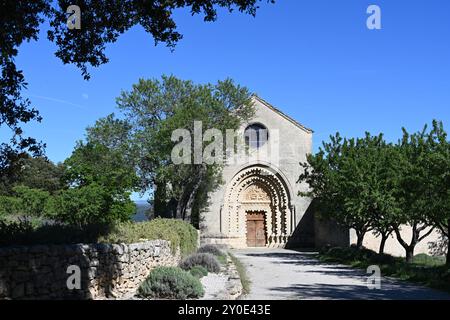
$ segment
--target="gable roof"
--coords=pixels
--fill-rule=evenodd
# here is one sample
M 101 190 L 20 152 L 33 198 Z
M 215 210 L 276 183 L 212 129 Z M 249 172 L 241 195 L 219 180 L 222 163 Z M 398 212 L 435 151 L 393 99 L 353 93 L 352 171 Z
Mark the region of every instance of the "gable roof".
M 253 94 L 252 97 L 253 98 L 267 107 L 282 117 L 301 129 L 308 133 L 311 133 L 315 132 L 311 129 L 304 126 L 278 109 L 266 101 L 255 94 Z

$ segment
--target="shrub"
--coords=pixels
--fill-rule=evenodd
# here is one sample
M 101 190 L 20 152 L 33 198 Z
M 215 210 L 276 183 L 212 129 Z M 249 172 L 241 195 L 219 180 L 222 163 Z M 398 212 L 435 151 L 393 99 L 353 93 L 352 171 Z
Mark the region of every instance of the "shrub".
M 0 217 L 2 216 L 11 215 L 15 215 L 19 213 L 21 207 L 21 203 L 20 199 L 14 197 L 8 196 L 0 196 Z
M 218 248 L 218 247 L 214 245 L 209 244 L 200 247 L 197 252 L 200 253 L 208 253 L 212 254 L 216 256 L 221 256 L 225 254 Z
M 160 239 L 170 241 L 173 253 L 179 246 L 182 256 L 187 256 L 196 250 L 197 246 L 197 239 L 198 235 L 196 229 L 188 223 L 181 220 L 173 219 L 166 219 L 159 218 L 146 222 L 135 223 L 129 222 L 116 224 L 112 229 L 111 232 L 99 239 L 100 242 L 113 243 L 119 243 L 123 242 L 127 243 L 140 241 L 143 239 L 151 240 Z
M 142 297 L 153 298 L 185 299 L 190 298 L 197 298 L 204 295 L 204 291 L 199 279 L 188 272 L 176 267 L 158 267 L 152 270 L 147 278 L 138 288 L 138 295 Z
M 227 262 L 227 254 L 218 248 L 217 246 L 209 244 L 210 245 L 205 245 L 199 248 L 197 252 L 200 253 L 208 253 L 213 254 L 222 265 L 225 265 Z
M 82 227 L 54 224 L 43 224 L 42 221 L 34 221 L 29 219 L 27 220 L 5 221 L 0 221 L 0 246 L 13 245 L 53 244 L 93 243 L 96 243 L 99 237 L 110 232 L 110 226 L 97 224 Z
M 33 189 L 26 186 L 17 186 L 13 188 L 13 190 L 19 200 L 20 206 L 20 213 L 30 216 L 34 216 L 38 217 L 43 215 L 46 204 L 50 196 L 49 192 L 39 189 Z
M 195 251 L 197 242 L 197 231 L 189 224 L 180 220 L 166 219 L 156 219 L 151 221 L 136 223 L 126 222 L 111 224 L 102 224 L 100 223 L 78 226 L 54 223 L 50 224 L 37 224 L 30 220 L 22 221 L 0 221 L 0 245 L 55 244 L 86 243 L 128 243 L 139 242 L 144 239 L 149 240 L 153 240 L 160 239 L 170 241 L 173 253 L 179 246 L 181 249 L 181 253 L 184 257 Z M 185 230 L 182 232 L 177 230 Z
M 82 187 L 63 190 L 53 201 L 49 214 L 52 218 L 62 223 L 81 226 L 90 224 L 101 223 L 111 223 L 119 221 L 128 221 L 135 210 L 135 206 L 131 201 L 125 197 L 121 198 L 114 197 L 105 187 L 93 183 Z
M 215 256 L 211 254 L 207 253 L 196 253 L 189 256 L 181 262 L 180 267 L 185 270 L 187 270 L 191 269 L 195 266 L 202 266 L 208 270 L 209 272 L 218 273 L 220 270 L 220 264 Z
M 200 279 L 201 278 L 208 275 L 208 270 L 202 266 L 198 265 L 193 267 L 189 271 L 192 275 Z
M 413 257 L 413 263 L 421 265 L 430 266 L 437 266 L 445 264 L 445 257 L 439 256 L 431 256 L 424 253 L 420 253 L 422 254 L 418 254 Z

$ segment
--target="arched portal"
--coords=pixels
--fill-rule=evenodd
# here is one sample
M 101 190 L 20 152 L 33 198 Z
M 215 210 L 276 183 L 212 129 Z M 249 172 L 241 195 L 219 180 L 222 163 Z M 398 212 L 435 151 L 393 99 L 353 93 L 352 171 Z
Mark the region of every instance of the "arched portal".
M 251 246 L 284 247 L 288 240 L 292 229 L 291 225 L 292 221 L 291 216 L 290 194 L 284 180 L 279 173 L 269 167 L 259 165 L 255 165 L 242 170 L 233 177 L 226 189 L 221 221 L 221 230 L 228 237 L 231 246 L 240 248 Z

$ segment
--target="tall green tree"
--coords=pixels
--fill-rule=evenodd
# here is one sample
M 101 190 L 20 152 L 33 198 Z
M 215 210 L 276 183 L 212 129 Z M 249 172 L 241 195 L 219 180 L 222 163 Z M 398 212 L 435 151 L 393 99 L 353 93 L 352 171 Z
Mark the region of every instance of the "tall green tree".
M 131 127 L 124 121 L 116 119 L 111 115 L 97 121 L 95 125 L 87 129 L 87 135 L 85 141 L 79 141 L 72 154 L 64 163 L 65 167 L 64 180 L 67 184 L 67 190 L 62 191 L 54 200 L 52 204 L 53 218 L 62 222 L 79 225 L 94 223 L 107 223 L 117 221 L 125 221 L 130 219 L 131 215 L 135 213 L 135 205 L 130 199 L 131 192 L 138 190 L 139 181 L 130 149 L 130 133 Z
M 62 180 L 64 169 L 63 163 L 55 164 L 45 157 L 32 157 L 29 155 L 23 155 L 15 160 L 14 166 L 9 167 L 9 171 L 0 176 L 0 194 L 12 194 L 14 186 L 25 186 L 34 189 L 39 189 L 54 193 L 64 188 Z
M 134 133 L 133 143 L 139 151 L 138 162 L 138 173 L 141 178 L 143 191 L 151 190 L 153 194 L 154 208 L 155 214 L 184 219 L 190 221 L 198 221 L 199 213 L 206 203 L 207 198 L 199 196 L 199 192 L 206 193 L 218 186 L 221 181 L 221 163 L 208 164 L 203 158 L 199 163 L 195 161 L 194 152 L 189 152 L 189 161 L 185 163 L 175 163 L 171 157 L 175 146 L 179 141 L 173 141 L 172 136 L 176 130 L 185 129 L 189 134 L 189 150 L 194 151 L 194 140 L 195 122 L 201 123 L 201 132 L 214 128 L 224 135 L 227 129 L 236 130 L 243 121 L 250 119 L 254 112 L 248 90 L 235 84 L 230 80 L 220 81 L 216 84 L 197 85 L 190 81 L 184 81 L 171 76 L 164 76 L 161 81 L 157 80 L 141 80 L 133 86 L 131 91 L 123 92 L 117 100 L 118 106 L 125 114 L 127 120 L 132 125 Z M 198 136 L 200 143 L 201 151 L 210 143 Z
M 397 218 L 400 213 L 400 208 L 396 197 L 397 191 L 400 186 L 400 179 L 399 175 L 401 171 L 401 167 L 400 155 L 397 148 L 391 144 L 383 143 L 375 147 L 370 154 L 372 166 L 368 169 L 373 171 L 371 173 L 372 180 L 368 182 L 368 186 L 371 196 L 373 205 L 372 220 L 373 233 L 380 238 L 379 254 L 383 254 L 386 242 L 389 236 L 394 232 L 394 228 L 400 225 Z
M 393 229 L 391 225 L 398 210 L 394 196 L 392 186 L 396 184 L 395 166 L 392 162 L 395 154 L 391 145 L 386 144 L 382 135 L 374 136 L 367 133 L 364 138 L 343 139 L 338 133 L 330 138 L 330 142 L 324 142 L 317 155 L 308 155 L 307 162 L 301 164 L 304 170 L 303 174 L 299 177 L 299 182 L 306 182 L 310 187 L 309 191 L 300 194 L 316 199 L 321 212 L 345 227 L 354 229 L 357 236 L 357 248 L 362 247 L 366 233 L 372 231 L 381 236 L 380 252 L 384 252 L 384 245 L 387 238 Z
M 447 133 L 444 128 L 443 123 L 433 120 L 431 129 L 426 138 L 427 149 L 426 160 L 426 171 L 427 169 L 426 179 L 427 187 L 429 196 L 427 210 L 431 212 L 428 217 L 429 223 L 438 228 L 444 238 L 442 242 L 447 244 L 446 261 L 447 266 L 450 266 L 449 236 L 450 224 L 450 144 Z
M 0 128 L 6 127 L 11 130 L 11 140 L 0 140 L 0 169 L 11 165 L 13 159 L 26 151 L 35 155 L 41 154 L 44 146 L 33 138 L 24 136 L 21 124 L 34 120 L 41 121 L 38 110 L 31 106 L 31 102 L 22 96 L 22 92 L 27 86 L 22 70 L 17 69 L 15 61 L 19 47 L 24 41 L 37 40 L 39 32 L 45 20 L 49 22 L 48 39 L 56 44 L 56 56 L 64 63 L 74 64 L 80 69 L 85 79 L 89 79 L 88 66 L 96 67 L 109 61 L 104 52 L 107 44 L 115 42 L 120 35 L 136 25 L 141 25 L 153 38 L 156 44 L 162 42 L 172 49 L 182 37 L 178 30 L 173 13 L 178 9 L 186 8 L 193 15 L 202 14 L 205 22 L 216 21 L 218 8 L 226 8 L 230 12 L 235 9 L 246 14 L 256 15 L 258 0 L 181 0 L 169 1 L 135 0 L 106 1 L 102 0 L 38 0 L 30 1 L 2 0 L 0 4 L 0 69 Z M 69 15 L 66 10 L 72 5 L 78 5 L 81 10 L 81 29 L 68 29 L 67 22 Z
M 433 189 L 430 183 L 432 176 L 430 169 L 430 164 L 428 160 L 431 152 L 429 140 L 429 135 L 426 125 L 421 132 L 410 134 L 403 127 L 403 136 L 397 145 L 399 151 L 401 156 L 400 161 L 400 186 L 397 191 L 396 197 L 398 201 L 400 210 L 396 220 L 400 223 L 393 227 L 399 244 L 405 249 L 407 262 L 411 262 L 414 255 L 414 250 L 418 243 L 424 239 L 432 233 L 435 227 L 430 220 L 433 211 L 431 202 Z M 401 231 L 401 225 L 411 227 L 411 237 L 409 241 Z

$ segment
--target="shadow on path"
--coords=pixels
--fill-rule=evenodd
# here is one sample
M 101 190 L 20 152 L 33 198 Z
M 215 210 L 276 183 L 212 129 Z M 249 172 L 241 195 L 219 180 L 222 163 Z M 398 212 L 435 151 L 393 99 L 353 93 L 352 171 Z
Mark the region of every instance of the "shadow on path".
M 322 262 L 317 259 L 315 252 L 303 252 L 281 249 L 259 249 L 233 250 L 234 254 L 246 265 L 251 282 L 251 293 L 245 298 L 250 299 L 272 300 L 285 299 L 391 299 L 397 300 L 414 299 L 450 299 L 450 294 L 438 291 L 403 281 L 385 278 L 381 278 L 381 289 L 369 289 L 367 285 L 368 275 L 363 270 L 353 269 L 347 266 Z

